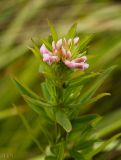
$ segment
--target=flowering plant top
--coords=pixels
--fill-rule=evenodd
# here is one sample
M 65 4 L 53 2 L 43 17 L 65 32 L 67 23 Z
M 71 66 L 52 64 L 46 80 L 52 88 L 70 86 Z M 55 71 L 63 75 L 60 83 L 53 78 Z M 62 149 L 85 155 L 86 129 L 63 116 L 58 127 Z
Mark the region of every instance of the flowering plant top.
M 56 42 L 54 40 L 52 43 L 52 51 L 50 51 L 46 48 L 45 44 L 42 44 L 41 48 L 40 46 L 40 53 L 42 54 L 43 60 L 44 62 L 48 62 L 50 64 L 54 63 L 52 62 L 57 62 L 62 61 L 67 67 L 72 68 L 78 68 L 82 70 L 84 70 L 88 68 L 89 66 L 89 64 L 85 63 L 87 59 L 87 57 L 85 56 L 81 56 L 77 58 L 73 59 L 73 54 L 71 52 L 71 48 L 74 44 L 75 47 L 77 45 L 79 41 L 79 37 L 74 37 L 76 38 L 72 39 L 71 38 L 67 40 L 66 38 L 60 39 Z
M 110 143 L 119 137 L 121 134 L 121 132 L 110 139 L 101 143 L 101 145 L 94 147 L 99 142 L 99 138 L 100 133 L 95 133 L 95 127 L 97 123 L 102 118 L 96 114 L 90 114 L 82 115 L 83 111 L 87 111 L 86 107 L 92 103 L 105 96 L 111 95 L 108 93 L 102 93 L 94 96 L 97 90 L 116 66 L 112 66 L 101 73 L 91 72 L 81 74 L 78 70 L 85 70 L 90 66 L 86 62 L 88 58 L 84 55 L 87 51 L 88 42 L 89 43 L 93 36 L 91 35 L 87 35 L 81 38 L 75 36 L 76 30 L 76 25 L 72 26 L 66 36 L 60 39 L 53 25 L 49 22 L 51 32 L 51 36 L 48 37 L 48 39 L 41 39 L 41 45 L 40 49 L 33 41 L 33 46 L 34 47 L 30 48 L 36 57 L 39 61 L 40 65 L 40 69 L 39 70 L 44 77 L 44 81 L 41 84 L 41 93 L 42 94 L 38 95 L 23 85 L 16 79 L 14 79 L 14 82 L 17 87 L 28 105 L 43 119 L 42 124 L 43 132 L 45 135 L 45 137 L 48 141 L 48 145 L 45 151 L 39 146 L 43 153 L 43 158 L 47 160 L 47 159 L 58 160 L 70 159 L 81 160 L 79 159 L 88 160 L 92 160 L 95 155 L 101 151 Z M 28 130 L 28 125 L 21 114 L 22 119 L 26 125 Z M 38 146 L 38 141 L 34 138 L 34 140 Z M 48 66 L 52 64 L 52 67 Z M 52 132 L 50 135 L 50 131 Z
M 85 70 L 86 69 L 89 67 L 89 64 L 85 62 L 88 60 L 86 59 L 88 58 L 81 53 L 80 47 L 82 44 L 82 43 L 79 37 L 75 37 L 76 25 L 74 24 L 69 31 L 66 37 L 59 39 L 55 30 L 49 21 L 50 28 L 52 33 L 52 40 L 50 46 L 50 48 L 43 43 L 40 48 L 40 53 L 44 62 L 47 62 L 50 66 L 53 63 L 63 62 L 68 68 L 75 69 Z

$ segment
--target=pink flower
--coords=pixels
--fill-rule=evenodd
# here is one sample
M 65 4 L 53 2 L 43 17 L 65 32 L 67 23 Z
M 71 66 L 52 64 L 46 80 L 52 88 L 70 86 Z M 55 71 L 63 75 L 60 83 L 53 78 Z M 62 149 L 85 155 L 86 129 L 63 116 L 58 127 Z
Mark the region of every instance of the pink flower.
M 57 62 L 62 61 L 66 66 L 70 68 L 75 69 L 77 68 L 78 69 L 84 70 L 88 68 L 89 66 L 89 64 L 85 63 L 87 59 L 87 58 L 88 57 L 84 56 L 74 59 L 72 59 L 71 46 L 73 45 L 77 45 L 79 41 L 79 37 L 75 37 L 74 39 L 70 39 L 66 40 L 66 38 L 60 39 L 56 42 L 53 41 L 52 44 L 52 51 L 49 51 L 43 43 L 41 47 L 40 48 L 40 52 L 43 58 L 43 61 L 48 63 L 51 64 L 54 62 Z
M 43 44 L 40 49 L 40 53 L 43 54 L 49 54 L 49 51 L 44 44 Z
M 59 58 L 58 60 L 58 56 L 54 56 L 46 47 L 44 44 L 43 44 L 40 49 L 40 52 L 43 56 L 43 61 L 45 62 L 49 62 L 47 63 L 52 64 L 54 62 L 58 62 Z
M 70 68 L 74 68 L 72 69 L 77 68 L 83 70 L 87 69 L 89 66 L 89 64 L 81 62 L 82 63 L 78 63 L 73 60 L 71 61 L 66 60 L 65 62 L 64 60 L 65 65 Z
M 57 62 L 58 61 L 58 57 L 57 56 L 53 56 L 48 54 L 44 54 L 43 56 L 43 60 L 44 62 L 48 62 L 50 64 L 54 63 L 52 62 Z
M 62 46 L 62 39 L 61 39 L 59 40 L 58 40 L 56 44 L 56 48 L 59 50 Z

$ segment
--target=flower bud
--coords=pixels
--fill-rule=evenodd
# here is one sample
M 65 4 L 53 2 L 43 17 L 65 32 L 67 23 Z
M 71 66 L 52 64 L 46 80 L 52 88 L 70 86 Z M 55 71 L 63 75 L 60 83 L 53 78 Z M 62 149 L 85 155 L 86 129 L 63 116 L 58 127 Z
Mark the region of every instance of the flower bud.
M 69 47 L 72 43 L 72 41 L 71 37 L 68 41 L 68 42 Z
M 49 52 L 45 45 L 43 43 L 40 49 L 40 53 L 43 54 L 49 54 Z
M 79 41 L 79 37 L 75 37 L 74 40 L 74 44 L 77 44 Z
M 85 63 L 84 64 L 84 70 L 88 68 L 89 66 L 89 64 Z
M 54 62 L 58 62 L 59 58 L 57 56 L 47 55 L 49 54 L 44 54 L 43 57 L 43 61 L 45 62 L 49 62 L 47 63 L 52 64 Z
M 75 64 L 77 64 L 73 61 L 65 60 L 64 62 L 67 67 L 71 68 L 75 68 Z
M 71 58 L 71 53 L 69 49 L 67 52 L 67 58 L 71 59 L 69 58 Z
M 52 49 L 55 50 L 56 48 L 55 42 L 53 40 L 52 45 Z
M 65 57 L 66 57 L 66 51 L 64 47 L 62 45 L 62 56 Z
M 56 48 L 59 49 L 62 47 L 62 39 L 61 39 L 59 40 L 58 40 L 56 44 Z
M 66 47 L 67 42 L 65 38 L 63 38 L 63 42 Z
M 84 62 L 88 59 L 87 58 L 86 56 L 81 56 L 83 57 L 80 57 L 74 60 L 74 61 L 79 63 L 80 62 Z

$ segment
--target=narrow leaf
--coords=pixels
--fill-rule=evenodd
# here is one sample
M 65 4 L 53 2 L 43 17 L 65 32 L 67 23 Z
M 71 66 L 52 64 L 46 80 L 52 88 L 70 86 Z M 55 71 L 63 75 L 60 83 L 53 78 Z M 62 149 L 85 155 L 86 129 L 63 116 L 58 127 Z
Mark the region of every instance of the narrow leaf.
M 34 134 L 32 130 L 27 121 L 23 115 L 18 109 L 15 105 L 14 106 L 18 112 L 18 113 L 20 117 L 28 132 L 35 143 L 43 154 L 44 152 L 44 151 L 42 147 L 39 142 L 34 135 Z
M 48 24 L 50 28 L 53 40 L 54 41 L 56 42 L 58 39 L 58 35 L 55 28 L 53 24 L 48 20 Z
M 22 95 L 24 95 L 28 96 L 32 98 L 39 99 L 40 97 L 33 92 L 28 88 L 26 87 L 22 84 L 15 78 L 12 78 L 13 83 L 14 83 Z
M 71 104 L 70 106 L 72 109 L 74 105 L 74 111 L 73 109 L 72 115 L 75 116 L 75 114 L 79 114 L 79 109 L 81 108 L 82 110 L 82 105 L 85 106 L 83 105 L 89 102 L 89 101 L 95 93 L 97 90 L 105 80 L 110 74 L 112 71 L 116 66 L 113 66 L 109 68 L 102 73 L 98 78 L 94 84 L 95 85 L 91 85 L 91 87 L 86 91 L 85 92 L 81 97 L 79 101 L 79 103 L 75 104 Z
M 46 47 L 50 50 L 52 50 L 52 46 L 51 45 L 48 41 L 44 39 L 40 39 L 41 43 L 44 43 Z
M 31 39 L 33 47 L 29 47 L 29 48 L 33 53 L 38 60 L 41 60 L 40 52 L 38 47 L 36 43 L 35 43 L 33 39 Z
M 57 160 L 63 160 L 64 156 L 64 145 L 62 141 L 59 145 L 59 149 L 57 157 Z
M 100 116 L 96 114 L 92 114 L 88 115 L 80 116 L 80 117 L 73 120 L 72 121 L 73 130 L 83 130 L 81 129 L 85 128 L 85 126 L 89 126 L 94 127 L 99 120 L 101 120 L 101 116 Z
M 100 74 L 98 73 L 90 73 L 92 74 L 85 75 L 80 78 L 81 77 L 75 78 L 72 80 L 68 80 L 70 81 L 66 84 L 71 88 L 72 87 L 79 87 L 77 86 L 82 85 L 88 82 L 89 80 L 94 78 L 98 76 Z
M 105 149 L 104 148 L 114 141 L 115 140 L 121 136 L 121 133 L 118 134 L 112 137 L 108 140 L 106 141 L 98 147 L 98 148 L 93 151 L 92 150 L 91 157 L 95 155 L 101 151 Z
M 72 152 L 71 150 L 71 155 L 74 159 L 75 160 L 86 160 L 82 154 L 78 152 L 73 150 Z
M 108 93 L 102 93 L 93 98 L 88 102 L 89 104 L 93 103 L 106 96 L 110 96 L 112 94 Z
M 116 66 L 113 66 L 111 67 L 104 71 L 105 72 L 101 75 L 99 77 L 95 83 L 96 84 L 92 85 L 92 87 L 86 92 L 84 94 L 81 98 L 80 101 L 80 103 L 86 103 L 94 94 L 104 81 L 110 74 L 112 71 Z
M 69 30 L 67 35 L 67 39 L 72 38 L 74 38 L 76 32 L 77 26 L 77 24 L 73 24 L 71 28 Z
M 76 52 L 80 51 L 80 52 L 86 47 L 87 47 L 88 44 L 92 39 L 94 35 L 92 34 L 90 35 L 85 36 L 82 40 L 80 40 L 76 49 Z
M 66 132 L 70 132 L 72 130 L 72 126 L 70 121 L 65 113 L 61 111 L 57 111 L 56 114 L 56 119 L 57 123 L 61 125 L 66 131 Z
M 25 96 L 24 97 L 25 100 L 31 108 L 40 115 L 42 115 L 43 114 L 46 118 L 48 116 L 52 121 L 54 116 L 53 113 L 53 109 L 50 104 L 48 104 L 39 100 L 36 100 L 32 98 Z

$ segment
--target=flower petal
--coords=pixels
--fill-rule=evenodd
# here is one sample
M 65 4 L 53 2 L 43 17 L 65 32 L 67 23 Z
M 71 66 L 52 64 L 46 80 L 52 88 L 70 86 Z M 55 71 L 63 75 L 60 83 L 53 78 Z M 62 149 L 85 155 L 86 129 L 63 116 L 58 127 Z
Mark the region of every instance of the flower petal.
M 68 44 L 69 46 L 72 45 L 72 41 L 71 37 L 68 41 Z
M 65 59 L 66 55 L 66 51 L 64 47 L 62 45 L 62 50 L 61 48 L 62 52 L 62 55 Z
M 85 63 L 81 62 L 83 63 L 76 63 L 73 59 L 72 61 L 66 60 L 64 62 L 67 67 L 72 68 L 77 68 L 83 70 L 87 69 L 89 66 L 89 64 Z
M 77 44 L 79 41 L 79 37 L 75 37 L 74 40 L 74 44 Z
M 59 49 L 62 47 L 62 39 L 61 39 L 59 40 L 58 40 L 56 44 L 56 48 Z
M 52 45 L 52 49 L 55 50 L 56 48 L 55 42 L 53 40 Z
M 58 56 L 53 56 L 48 54 L 44 54 L 43 57 L 43 61 L 45 62 L 49 62 L 47 63 L 52 64 L 54 62 L 58 62 L 59 60 Z
M 42 44 L 42 46 L 40 48 L 40 53 L 43 54 L 50 54 L 49 50 L 48 50 L 44 44 Z
M 80 57 L 74 60 L 74 61 L 79 63 L 80 62 L 84 62 L 88 59 L 87 58 L 86 56 L 81 56 L 83 57 Z
M 69 58 L 71 58 L 71 53 L 69 49 L 67 52 L 67 58 L 71 59 Z

